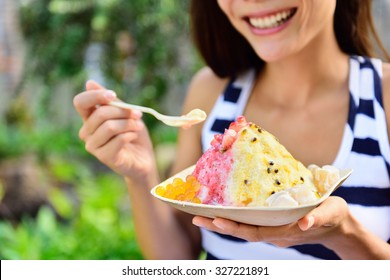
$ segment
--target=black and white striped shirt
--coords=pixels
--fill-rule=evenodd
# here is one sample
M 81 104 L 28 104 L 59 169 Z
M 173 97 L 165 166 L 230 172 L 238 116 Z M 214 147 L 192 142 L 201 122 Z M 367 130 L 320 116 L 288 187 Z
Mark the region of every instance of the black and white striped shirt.
M 381 78 L 382 74 L 382 62 L 377 59 L 373 59 L 357 56 L 351 56 L 350 61 L 349 89 L 350 97 L 349 117 L 345 127 L 341 145 L 333 165 L 341 169 L 352 168 L 354 171 L 348 180 L 334 193 L 346 200 L 353 215 L 367 228 L 382 239 L 390 243 L 390 149 L 385 112 L 383 107 Z M 335 253 L 321 245 L 301 245 L 288 248 L 280 248 L 263 242 L 250 242 L 201 229 L 203 247 L 209 259 L 339 259 Z M 242 115 L 250 95 L 255 78 L 255 74 L 252 70 L 248 72 L 229 83 L 211 111 L 203 129 L 202 138 L 203 151 L 209 147 L 214 134 L 223 132 L 236 117 Z

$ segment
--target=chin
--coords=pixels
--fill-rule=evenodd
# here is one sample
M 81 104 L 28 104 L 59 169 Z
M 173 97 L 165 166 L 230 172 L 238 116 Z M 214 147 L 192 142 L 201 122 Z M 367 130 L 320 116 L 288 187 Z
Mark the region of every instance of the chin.
M 288 56 L 286 54 L 278 53 L 274 53 L 276 52 L 271 53 L 257 52 L 258 55 L 263 61 L 267 63 L 276 62 L 282 60 Z
M 277 47 L 270 46 L 265 48 L 264 46 L 262 47 L 255 47 L 254 49 L 256 53 L 261 59 L 267 63 L 280 61 L 285 59 L 292 55 L 293 53 L 291 49 L 287 47 L 283 47 L 279 43 Z

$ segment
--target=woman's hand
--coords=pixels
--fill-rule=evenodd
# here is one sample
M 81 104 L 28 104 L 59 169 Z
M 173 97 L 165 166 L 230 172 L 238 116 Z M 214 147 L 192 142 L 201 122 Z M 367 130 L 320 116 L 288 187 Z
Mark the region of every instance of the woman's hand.
M 86 150 L 97 158 L 113 170 L 123 176 L 139 180 L 145 180 L 146 175 L 154 168 L 155 163 L 152 145 L 146 128 L 141 119 L 142 114 L 141 112 L 117 108 L 113 106 L 106 106 L 109 102 L 116 99 L 115 93 L 106 89 L 100 85 L 93 81 L 88 81 L 86 85 L 86 90 L 74 97 L 74 105 L 83 120 L 83 124 L 79 132 L 79 136 L 85 143 Z
M 317 243 L 332 247 L 336 247 L 338 237 L 342 233 L 350 215 L 346 202 L 339 197 L 331 196 L 322 203 L 321 205 L 314 209 L 298 221 L 287 225 L 271 227 L 263 226 L 256 226 L 238 223 L 233 221 L 221 218 L 211 219 L 197 216 L 193 218 L 193 224 L 222 234 L 230 235 L 253 242 L 258 242 L 260 241 L 270 243 L 280 247 L 288 247 L 303 244 L 312 244 Z

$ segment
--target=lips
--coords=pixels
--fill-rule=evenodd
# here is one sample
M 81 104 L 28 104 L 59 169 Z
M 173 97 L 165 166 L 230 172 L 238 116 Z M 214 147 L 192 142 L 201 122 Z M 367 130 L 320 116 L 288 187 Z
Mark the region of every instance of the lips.
M 249 16 L 244 19 L 254 28 L 264 30 L 269 29 L 276 28 L 282 25 L 294 16 L 297 10 L 296 8 L 292 8 L 292 9 L 285 10 L 264 16 Z

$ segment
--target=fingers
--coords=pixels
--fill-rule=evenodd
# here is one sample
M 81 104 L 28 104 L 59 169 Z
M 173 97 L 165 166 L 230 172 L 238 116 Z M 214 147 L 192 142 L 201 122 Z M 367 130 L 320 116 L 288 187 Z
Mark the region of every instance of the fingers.
M 111 101 L 116 100 L 116 95 L 113 91 L 109 91 L 100 89 L 101 90 L 92 90 L 84 92 L 75 96 L 73 100 L 74 106 L 84 121 L 90 116 L 97 106 L 107 104 Z
M 117 120 L 123 120 L 130 121 L 131 119 L 135 121 L 140 119 L 142 115 L 140 112 L 125 109 L 121 109 L 116 107 L 110 106 L 100 106 L 99 108 L 94 110 L 89 117 L 84 122 L 84 124 L 79 133 L 80 138 L 85 141 L 90 135 L 94 134 L 97 129 L 102 125 L 105 124 L 105 128 L 108 129 L 107 133 L 113 132 L 117 130 L 117 127 L 110 121 Z
M 261 233 L 261 227 L 247 224 L 238 223 L 230 220 L 218 218 L 214 219 L 213 224 L 220 229 L 223 230 L 224 234 L 228 234 L 252 242 L 263 241 L 264 239 Z
M 197 216 L 193 217 L 193 224 L 200 227 L 205 228 L 212 231 L 233 236 L 250 241 L 265 241 L 261 233 L 261 227 L 244 224 L 221 218 L 217 218 L 213 219 Z
M 306 231 L 310 229 L 314 224 L 315 220 L 314 216 L 310 215 L 306 215 L 306 216 L 299 220 L 298 223 L 299 228 L 303 231 Z
M 314 209 L 301 219 L 298 221 L 298 225 L 301 230 L 304 231 L 311 229 L 322 227 L 328 227 L 337 226 L 345 218 L 348 213 L 348 207 L 346 202 L 342 198 L 335 196 L 331 196 L 324 201 L 321 205 Z
M 122 166 L 124 162 L 121 160 L 120 152 L 126 144 L 130 143 L 138 138 L 138 134 L 134 132 L 128 132 L 122 133 L 117 135 L 104 145 L 99 147 L 94 150 L 92 154 L 94 154 L 96 158 L 110 166 L 114 171 L 116 166 Z
M 213 221 L 214 221 L 213 219 L 200 216 L 195 216 L 192 221 L 193 224 L 199 227 L 203 228 L 216 232 L 223 234 L 225 234 L 223 229 L 222 229 L 214 224 Z
M 123 134 L 128 133 L 134 133 L 134 134 L 142 129 L 142 124 L 140 120 L 126 119 L 120 119 L 118 120 L 109 120 L 105 122 L 96 129 L 93 134 L 94 135 L 86 136 L 85 135 L 86 149 L 88 152 L 92 153 L 99 148 L 105 145 L 114 138 Z
M 200 227 L 222 234 L 229 235 L 252 242 L 268 242 L 281 247 L 285 247 L 298 244 L 302 244 L 302 231 L 297 227 L 296 223 L 280 226 L 258 226 L 240 223 L 221 218 L 210 219 L 203 217 L 197 216 L 193 218 L 193 224 Z
M 103 86 L 96 82 L 92 80 L 88 80 L 86 83 L 86 89 L 87 91 L 92 90 L 101 90 L 106 89 Z
M 98 105 L 106 104 L 116 99 L 116 95 L 114 91 L 106 90 L 103 86 L 92 80 L 86 81 L 86 91 L 75 96 L 73 100 L 74 106 L 84 121 L 88 118 Z

